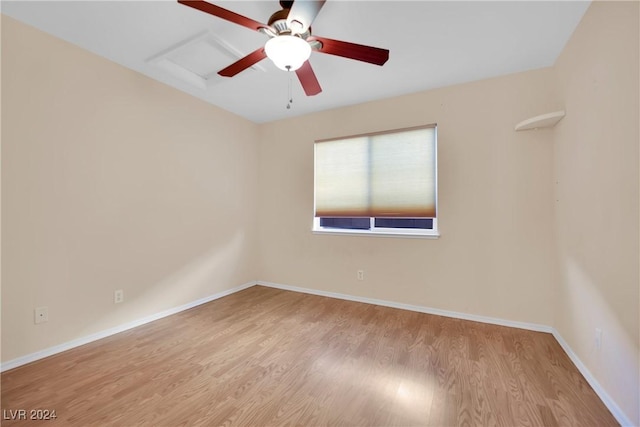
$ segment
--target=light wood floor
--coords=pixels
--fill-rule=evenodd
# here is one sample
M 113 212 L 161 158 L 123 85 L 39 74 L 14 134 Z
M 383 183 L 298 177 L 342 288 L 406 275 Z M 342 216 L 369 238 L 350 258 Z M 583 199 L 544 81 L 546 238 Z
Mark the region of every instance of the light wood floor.
M 181 425 L 270 426 L 288 425 L 433 426 L 611 426 L 617 423 L 551 335 L 255 286 L 235 294 L 152 323 L 1 374 L 3 411 L 22 409 L 56 409 L 56 421 L 3 421 L 2 425 L 58 425 L 177 426 Z

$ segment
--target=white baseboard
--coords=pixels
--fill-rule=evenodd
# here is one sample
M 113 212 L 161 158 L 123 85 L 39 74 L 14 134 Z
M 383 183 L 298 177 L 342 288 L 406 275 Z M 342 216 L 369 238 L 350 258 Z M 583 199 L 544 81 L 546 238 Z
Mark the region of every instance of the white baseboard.
M 568 356 L 618 422 L 623 426 L 634 426 L 633 422 L 626 415 L 611 397 L 603 388 L 555 328 L 544 325 L 506 320 L 484 316 L 463 313 L 407 304 L 350 295 L 323 291 L 262 281 L 258 281 L 257 284 L 268 287 L 328 297 L 383 306 L 448 317 L 522 329 L 550 333 L 556 339 Z
M 552 334 L 589 384 L 600 398 L 619 423 L 623 426 L 633 426 L 635 425 L 626 415 L 611 397 L 603 388 L 589 370 L 578 357 L 569 345 L 563 338 L 558 331 L 554 327 Z
M 540 332 L 552 333 L 554 328 L 544 325 L 514 321 L 490 317 L 438 309 L 395 302 L 345 294 L 329 292 L 274 283 L 261 281 L 256 284 L 268 287 L 322 296 L 389 307 L 453 318 L 473 321 L 528 330 Z
M 70 341 L 2 363 L 0 366 L 0 373 L 62 352 L 119 333 L 145 324 L 177 313 L 223 297 L 248 288 L 254 286 L 256 282 L 251 282 L 220 292 L 201 299 L 148 316 L 102 331 Z

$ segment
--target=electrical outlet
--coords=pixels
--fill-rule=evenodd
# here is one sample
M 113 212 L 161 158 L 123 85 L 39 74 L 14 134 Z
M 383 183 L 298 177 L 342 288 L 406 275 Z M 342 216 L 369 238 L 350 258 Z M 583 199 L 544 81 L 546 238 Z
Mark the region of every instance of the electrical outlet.
M 48 307 L 36 307 L 34 311 L 34 323 L 37 324 L 48 322 Z
M 364 280 L 364 270 L 357 270 L 357 280 L 362 281 Z
M 124 292 L 121 288 L 120 290 L 115 290 L 114 293 L 114 302 L 115 304 L 122 303 L 124 300 Z
M 596 328 L 595 331 L 595 345 L 597 349 L 601 349 L 602 343 L 602 329 L 598 328 Z

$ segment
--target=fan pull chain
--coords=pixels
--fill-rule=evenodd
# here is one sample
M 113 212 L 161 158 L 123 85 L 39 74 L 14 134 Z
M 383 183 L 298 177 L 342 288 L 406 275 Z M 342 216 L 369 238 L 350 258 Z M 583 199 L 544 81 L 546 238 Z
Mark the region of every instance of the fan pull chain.
M 287 66 L 288 82 L 288 94 L 287 99 L 288 97 L 288 102 L 286 108 L 289 109 L 291 108 L 291 104 L 293 103 L 292 92 L 292 76 L 290 66 Z

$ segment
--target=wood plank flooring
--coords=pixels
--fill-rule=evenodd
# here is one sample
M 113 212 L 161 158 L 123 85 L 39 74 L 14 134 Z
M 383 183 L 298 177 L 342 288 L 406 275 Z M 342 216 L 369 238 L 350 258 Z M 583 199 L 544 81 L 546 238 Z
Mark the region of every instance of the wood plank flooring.
M 56 421 L 2 420 L 2 425 L 127 426 L 290 426 L 612 426 L 618 424 L 551 335 L 256 286 L 181 313 L 1 374 L 3 419 L 21 409 L 55 409 Z

